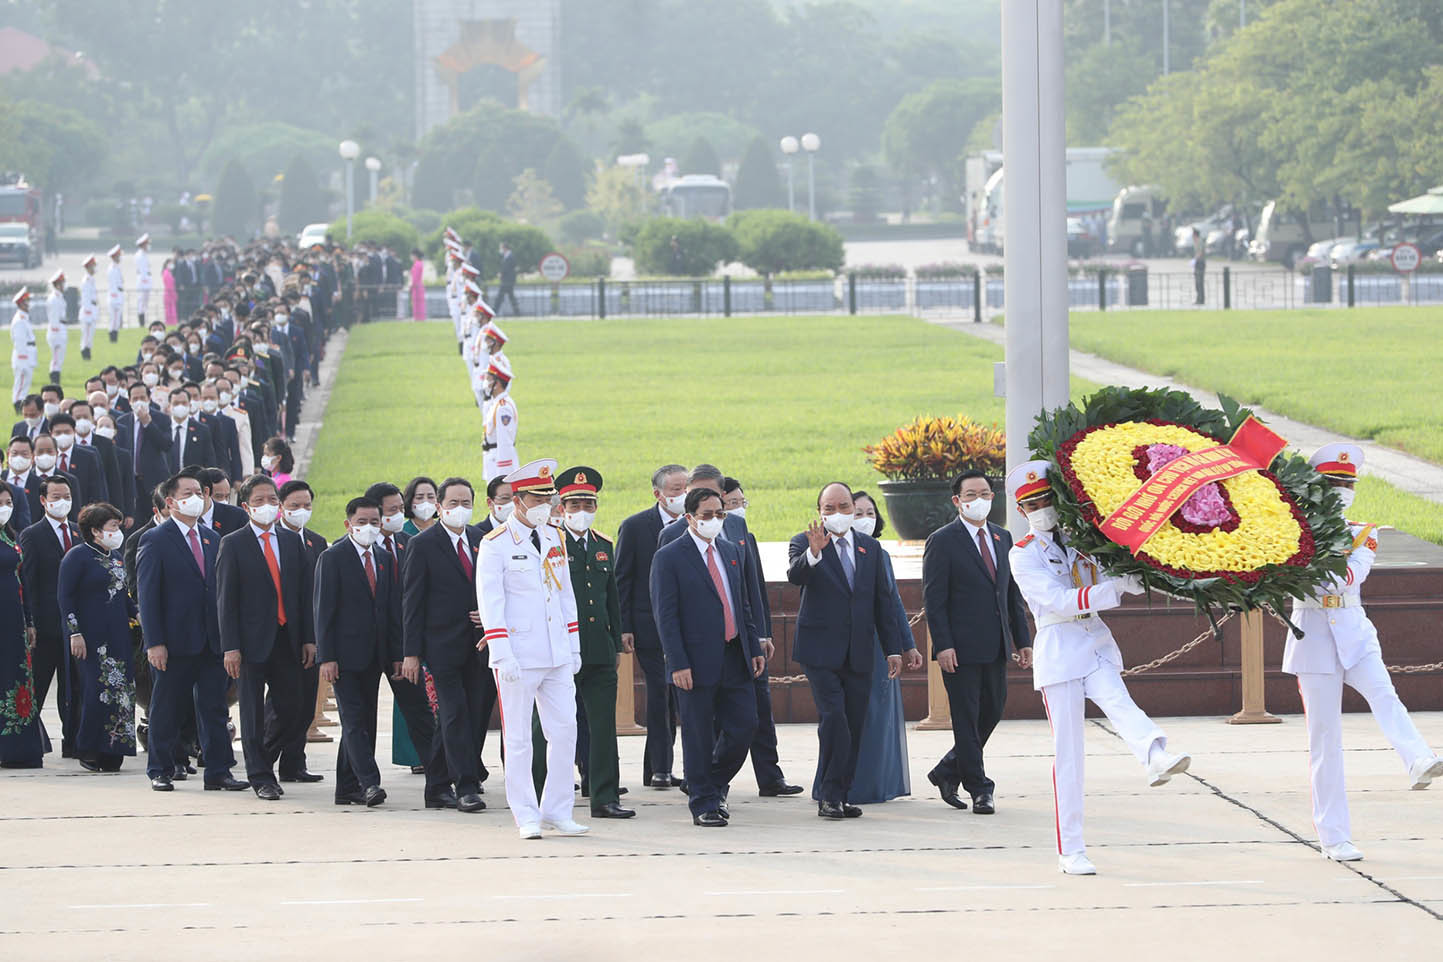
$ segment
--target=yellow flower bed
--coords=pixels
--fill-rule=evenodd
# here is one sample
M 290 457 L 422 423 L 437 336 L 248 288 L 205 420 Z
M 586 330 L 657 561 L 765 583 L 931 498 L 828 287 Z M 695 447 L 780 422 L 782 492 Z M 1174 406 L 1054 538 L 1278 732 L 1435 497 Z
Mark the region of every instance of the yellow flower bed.
M 1253 470 L 1221 482 L 1241 522 L 1234 531 L 1214 530 L 1196 534 L 1184 532 L 1172 524 L 1163 525 L 1146 543 L 1144 550 L 1148 557 L 1165 566 L 1196 572 L 1252 572 L 1263 566 L 1283 564 L 1299 552 L 1303 530 L 1276 482 Z M 1071 469 L 1102 517 L 1107 517 L 1142 485 L 1134 470 L 1134 451 L 1139 445 L 1172 444 L 1194 452 L 1217 446 L 1217 441 L 1182 426 L 1125 422 L 1091 431 L 1076 446 L 1070 457 Z

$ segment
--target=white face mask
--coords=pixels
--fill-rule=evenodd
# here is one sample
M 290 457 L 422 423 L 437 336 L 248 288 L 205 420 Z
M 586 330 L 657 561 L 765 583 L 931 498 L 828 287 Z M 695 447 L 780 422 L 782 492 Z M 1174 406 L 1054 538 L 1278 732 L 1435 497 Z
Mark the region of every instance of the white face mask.
M 510 519 L 515 510 L 515 501 L 492 505 L 491 517 L 498 523 L 504 523 Z
M 53 417 L 60 412 L 59 404 L 55 402 L 45 402 L 43 406 L 44 416 L 47 418 Z
M 1355 499 L 1355 490 L 1343 488 L 1338 488 L 1335 492 L 1340 499 L 1343 510 L 1346 511 L 1351 507 Z
M 697 534 L 705 540 L 711 541 L 721 533 L 724 523 L 724 519 L 720 518 L 712 518 L 704 520 L 697 520 L 695 527 Z
M 51 517 L 57 520 L 63 519 L 69 514 L 72 502 L 68 499 L 57 499 L 46 503 L 46 513 Z
M 149 372 L 145 372 L 142 376 L 142 382 L 148 387 L 155 387 L 159 382 L 159 375 L 155 372 L 151 371 Z
M 219 404 L 227 406 L 231 403 L 232 396 L 230 392 L 223 391 L 219 393 Z
M 107 383 L 105 389 L 107 396 L 112 398 L 118 396 L 119 386 L 118 384 L 111 384 Z
M 861 534 L 868 536 L 872 536 L 874 532 L 877 520 L 873 517 L 865 517 L 859 516 L 854 518 L 852 525 L 852 529 Z
M 192 494 L 176 502 L 175 509 L 181 516 L 193 519 L 201 517 L 204 507 L 204 498 L 198 494 Z
M 201 404 L 202 410 L 206 413 L 215 413 L 219 406 L 218 401 L 214 399 L 207 398 L 202 400 Z
M 287 509 L 284 513 L 285 519 L 287 523 L 296 528 L 304 528 L 312 516 L 312 510 L 307 508 L 297 508 L 293 509 Z
M 170 413 L 173 418 L 178 421 L 186 420 L 189 417 L 190 411 L 188 404 L 182 403 L 172 405 Z
M 419 501 L 412 504 L 412 513 L 415 518 L 421 521 L 427 521 L 435 516 L 437 508 L 436 502 L 426 501 Z
M 273 470 L 278 460 L 277 456 L 268 455 L 263 455 L 261 462 L 261 467 L 266 471 Z
M 49 472 L 54 468 L 56 461 L 56 456 L 52 454 L 36 454 L 35 461 L 35 466 L 42 472 Z
M 76 419 L 76 433 L 82 436 L 87 436 L 93 431 L 94 425 L 90 419 L 82 418 Z
M 823 524 L 827 531 L 836 535 L 843 535 L 852 528 L 854 515 L 850 513 L 836 513 L 822 516 Z
M 182 379 L 184 372 L 183 368 L 175 368 L 169 370 L 169 376 L 172 381 L 179 381 Z
M 468 506 L 453 506 L 442 511 L 442 520 L 449 528 L 462 528 L 470 522 L 472 515 L 472 508 Z
M 95 433 L 101 437 L 114 440 L 117 432 L 114 427 L 103 426 L 95 429 Z
M 595 517 L 595 512 L 583 511 L 565 513 L 564 517 L 566 526 L 577 535 L 588 531 Z
M 154 351 L 143 351 L 141 354 L 142 363 L 149 363 L 154 357 Z
M 392 534 L 399 532 L 403 529 L 406 519 L 403 513 L 399 511 L 393 514 L 382 516 L 381 528 L 384 532 Z
M 1058 521 L 1056 508 L 1051 506 L 1035 509 L 1030 512 L 1026 516 L 1030 527 L 1035 531 L 1044 532 L 1049 532 L 1055 529 Z
M 109 551 L 114 551 L 122 547 L 124 536 L 120 530 L 113 531 L 102 531 L 98 540 L 102 547 Z
M 36 417 L 26 417 L 24 420 L 28 427 L 32 429 L 39 427 L 43 419 L 44 418 L 38 416 Z
M 74 445 L 75 439 L 74 434 L 66 433 L 53 435 L 57 447 L 62 451 L 67 451 Z
M 380 536 L 380 528 L 370 524 L 358 524 L 350 527 L 349 532 L 351 537 L 356 544 L 362 547 L 371 547 Z
M 962 516 L 968 520 L 978 524 L 985 522 L 991 510 L 992 500 L 979 497 L 973 501 L 960 503 L 959 509 Z
M 11 457 L 9 462 L 11 471 L 15 474 L 23 474 L 31 467 L 32 461 L 30 457 L 22 455 L 16 455 Z
M 274 522 L 279 512 L 279 506 L 270 503 L 257 506 L 248 506 L 248 511 L 251 517 L 258 525 L 265 526 Z
M 737 517 L 743 520 L 745 520 L 747 510 L 745 506 L 738 507 L 727 510 L 728 515 Z
M 544 502 L 525 509 L 525 516 L 526 520 L 531 527 L 539 527 L 546 524 L 551 515 L 551 504 Z
M 665 510 L 674 516 L 678 516 L 684 512 L 685 494 L 678 495 L 664 497 L 662 503 Z
M 0 505 L 0 527 L 8 523 L 13 513 L 13 505 L 10 505 Z

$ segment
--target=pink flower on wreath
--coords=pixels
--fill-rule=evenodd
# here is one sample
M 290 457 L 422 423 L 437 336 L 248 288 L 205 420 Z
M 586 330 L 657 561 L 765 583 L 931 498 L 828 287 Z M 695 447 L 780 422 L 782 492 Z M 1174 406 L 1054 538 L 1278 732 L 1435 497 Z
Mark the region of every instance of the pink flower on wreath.
M 1183 519 L 1193 524 L 1211 528 L 1220 525 L 1229 520 L 1231 516 L 1218 484 L 1214 482 L 1206 484 L 1185 501 L 1180 510 Z M 1152 444 L 1147 447 L 1147 470 L 1149 474 L 1154 473 L 1170 462 L 1189 453 L 1184 447 L 1168 444 Z

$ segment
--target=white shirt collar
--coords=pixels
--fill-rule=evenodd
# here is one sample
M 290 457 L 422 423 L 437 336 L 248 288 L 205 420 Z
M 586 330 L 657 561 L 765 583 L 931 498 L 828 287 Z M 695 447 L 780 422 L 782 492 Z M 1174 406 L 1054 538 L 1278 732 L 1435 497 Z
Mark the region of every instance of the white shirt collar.
M 361 559 L 363 564 L 366 556 L 370 555 L 373 547 L 363 547 L 347 534 L 347 539 L 352 545 L 357 552 Z
M 257 525 L 252 521 L 248 521 L 248 525 L 252 531 L 254 535 L 258 540 L 267 535 L 275 535 L 275 527 L 274 523 L 270 529 L 263 529 Z
M 684 515 L 671 516 L 663 507 L 660 502 L 656 502 L 656 509 L 662 521 L 664 527 L 673 522 L 684 519 Z
M 17 479 L 14 483 L 22 487 L 28 483 L 33 467 L 22 473 L 17 473 L 12 470 L 8 472 L 11 476 Z
M 708 542 L 699 536 L 695 531 L 688 526 L 687 533 L 699 550 L 704 559 L 708 550 L 714 547 L 715 543 L 715 538 L 712 542 Z
M 45 515 L 45 520 L 49 523 L 59 539 L 63 544 L 64 538 L 61 534 L 61 527 L 68 524 L 68 519 L 60 521 L 58 521 L 47 513 Z
M 199 522 L 199 518 L 195 523 L 187 523 L 182 520 L 178 512 L 173 512 L 168 520 L 175 524 L 181 532 L 182 536 L 188 538 L 190 533 L 196 526 Z

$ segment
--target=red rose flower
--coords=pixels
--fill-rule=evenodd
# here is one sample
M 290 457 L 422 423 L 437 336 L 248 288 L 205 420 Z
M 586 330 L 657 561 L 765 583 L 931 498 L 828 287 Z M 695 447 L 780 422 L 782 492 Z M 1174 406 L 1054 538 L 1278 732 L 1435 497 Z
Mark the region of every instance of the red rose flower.
M 27 686 L 21 685 L 15 691 L 15 707 L 17 716 L 22 719 L 28 719 L 31 715 L 33 708 L 33 698 L 31 689 Z

